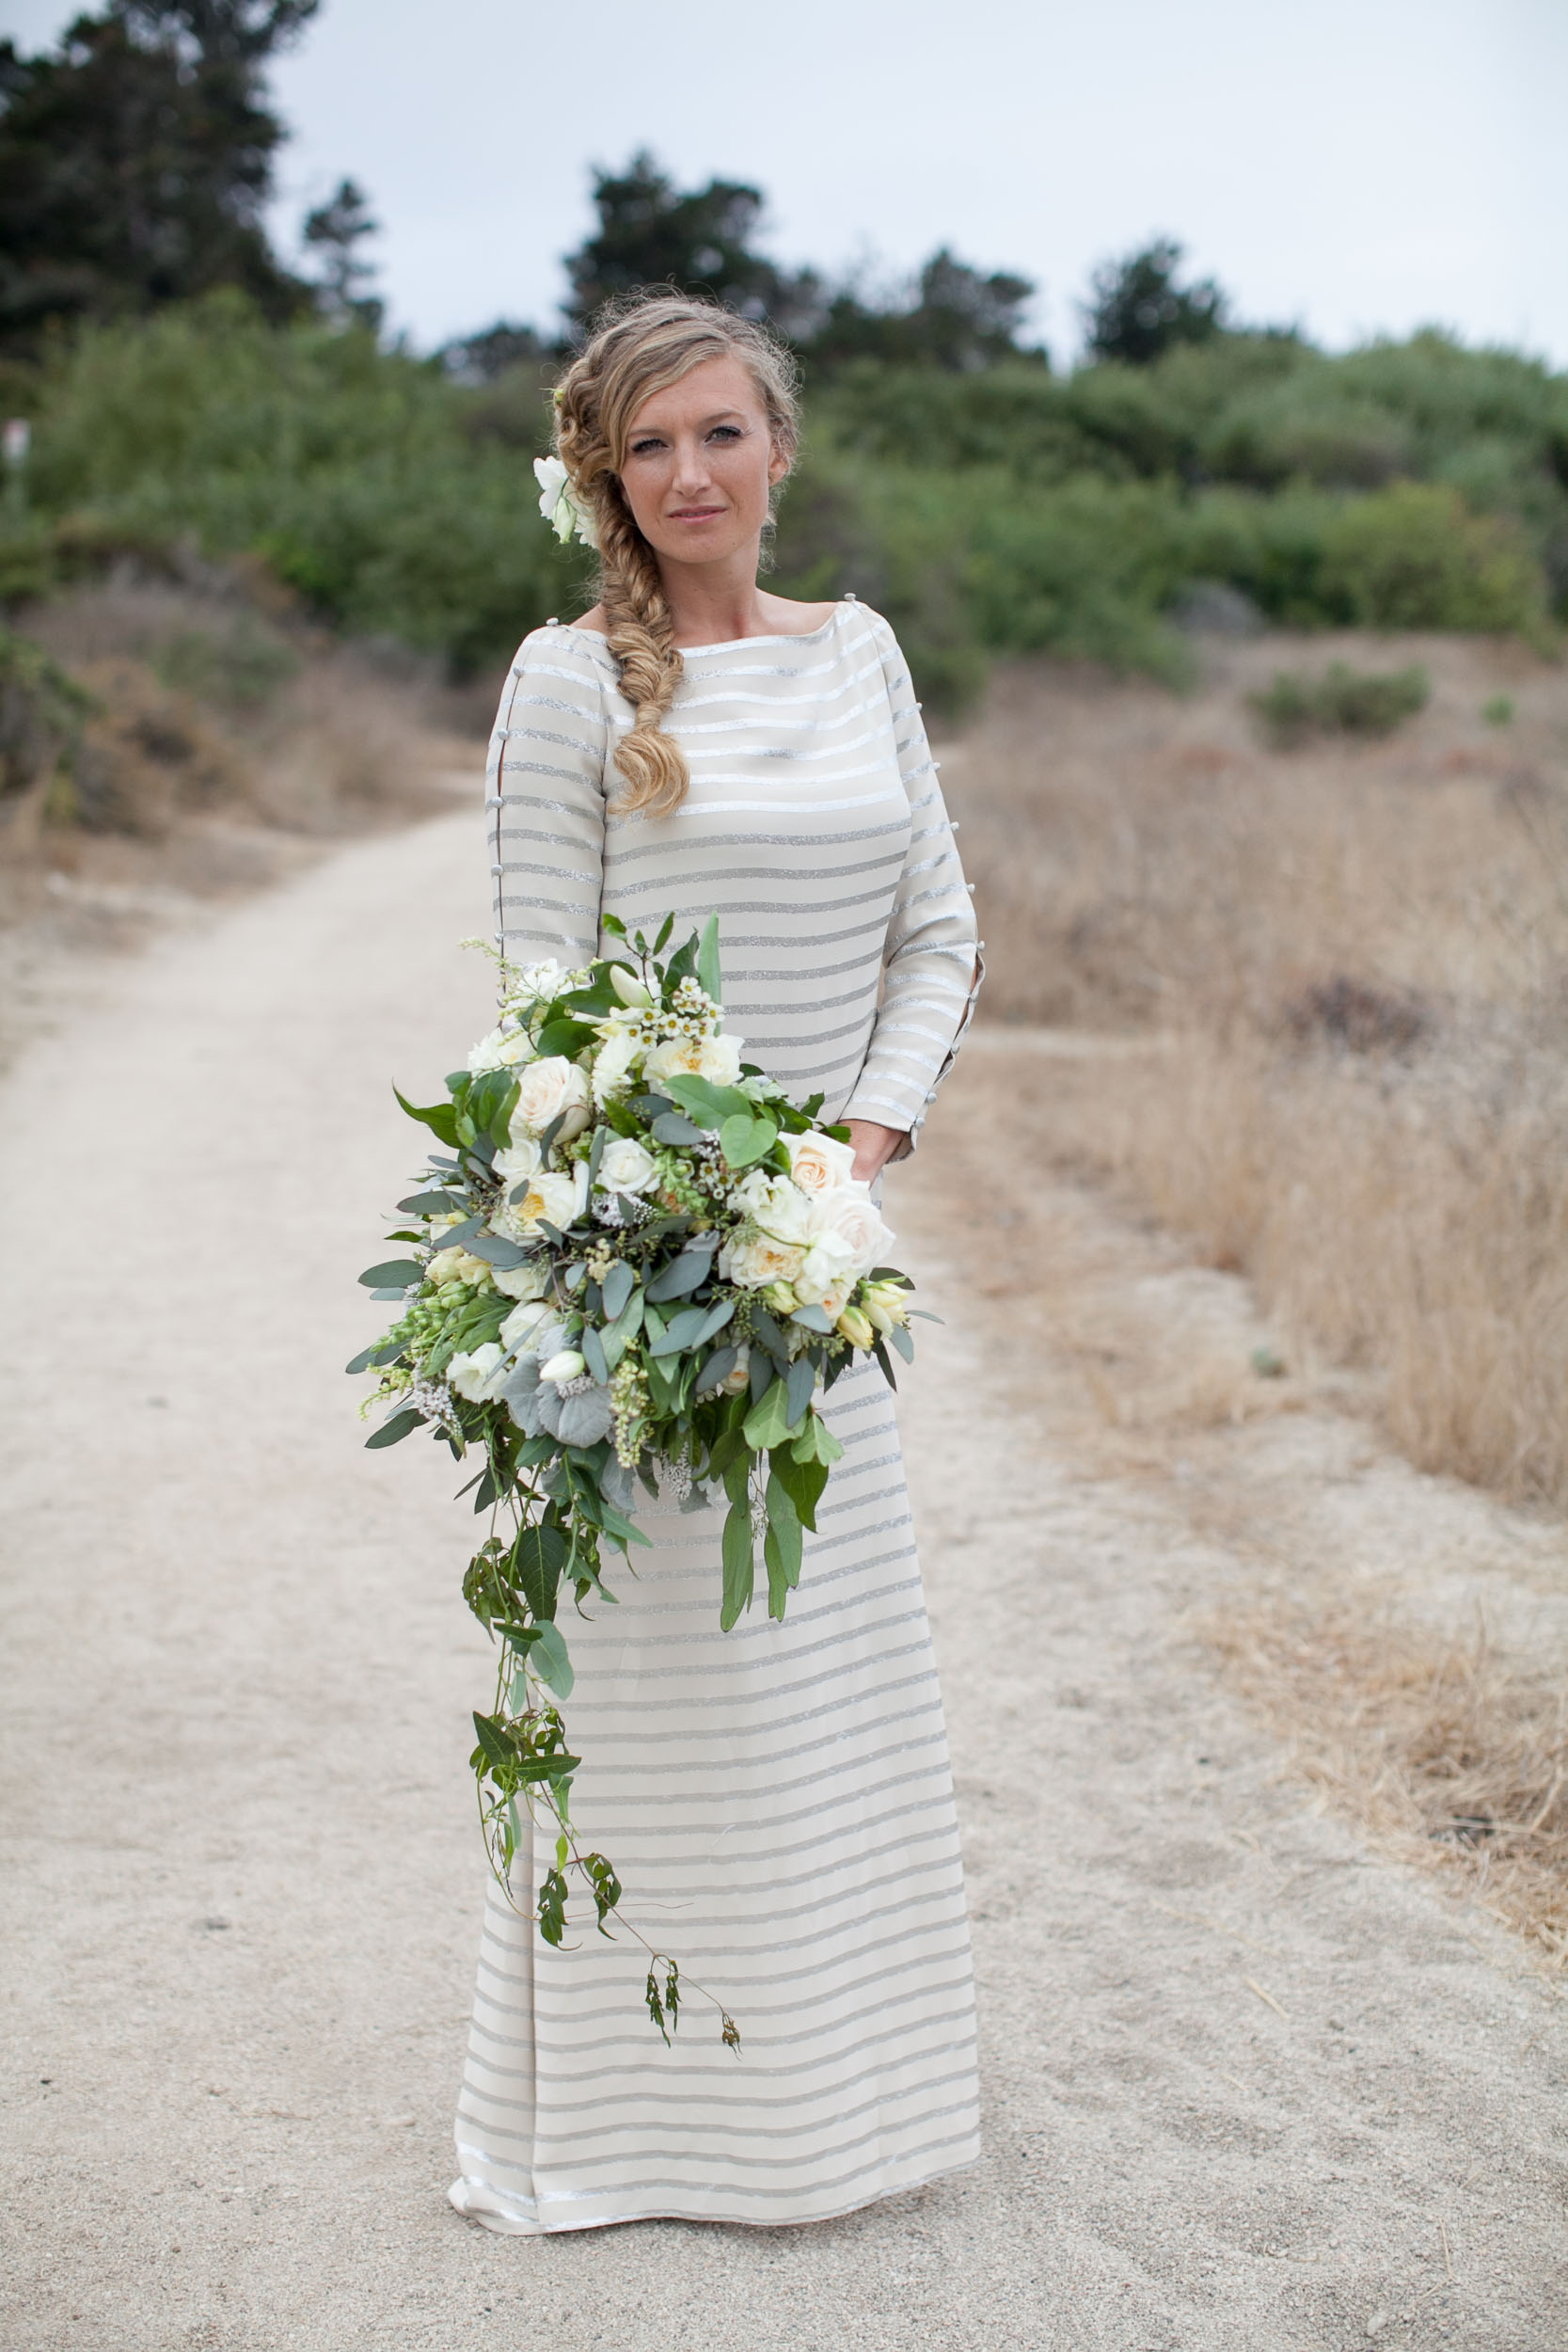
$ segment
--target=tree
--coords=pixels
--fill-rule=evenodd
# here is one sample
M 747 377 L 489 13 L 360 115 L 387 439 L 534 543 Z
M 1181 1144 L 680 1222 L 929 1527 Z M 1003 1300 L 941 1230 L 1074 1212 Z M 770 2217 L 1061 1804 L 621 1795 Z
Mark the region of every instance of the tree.
M 1022 310 L 1037 290 L 1032 280 L 1000 271 L 987 277 L 942 247 L 924 264 L 906 299 L 879 305 L 866 302 L 851 284 L 831 296 L 819 324 L 802 341 L 802 351 L 819 368 L 828 369 L 856 358 L 873 358 L 891 364 L 968 373 L 1018 356 Z
M 598 230 L 565 260 L 572 293 L 564 308 L 573 325 L 581 327 L 606 301 L 640 287 L 672 285 L 684 293 L 709 296 L 730 310 L 752 319 L 768 317 L 785 332 L 801 304 L 815 301 L 818 282 L 811 272 L 791 278 L 751 246 L 764 210 L 763 193 L 753 186 L 712 179 L 704 188 L 680 193 L 648 151 L 640 151 L 620 175 L 601 170 L 594 173 L 593 195 L 598 216 Z
M 143 310 L 225 285 L 242 286 L 273 316 L 285 315 L 309 296 L 274 257 L 260 221 L 283 127 L 266 104 L 263 66 L 314 14 L 320 0 L 113 0 L 102 14 L 76 17 L 54 55 L 24 58 L 10 40 L 0 42 L 0 340 L 23 350 L 35 343 L 48 322 Z
M 1096 359 L 1117 359 L 1132 365 L 1147 365 L 1178 344 L 1208 342 L 1225 329 L 1227 298 L 1212 278 L 1180 287 L 1174 280 L 1185 248 L 1174 239 L 1163 237 L 1123 260 L 1102 263 L 1092 275 L 1093 301 L 1081 307 L 1087 329 L 1087 345 Z
M 379 233 L 379 223 L 371 217 L 365 195 L 351 179 L 342 180 L 331 200 L 307 214 L 303 228 L 303 241 L 321 254 L 323 266 L 318 284 L 320 299 L 328 315 L 345 323 L 356 318 L 373 332 L 380 327 L 383 303 L 366 294 L 365 286 L 374 273 L 373 265 L 361 258 L 357 249 L 364 241 Z

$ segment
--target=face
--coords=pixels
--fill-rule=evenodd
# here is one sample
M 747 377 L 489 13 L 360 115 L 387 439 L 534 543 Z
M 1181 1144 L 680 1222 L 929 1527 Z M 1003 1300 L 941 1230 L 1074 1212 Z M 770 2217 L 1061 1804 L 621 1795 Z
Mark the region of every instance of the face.
M 773 446 L 764 405 L 748 369 L 738 358 L 726 357 L 702 362 L 673 386 L 648 399 L 633 419 L 620 476 L 638 528 L 659 556 L 676 562 L 700 564 L 724 561 L 757 543 L 767 518 L 769 488 L 788 469 Z

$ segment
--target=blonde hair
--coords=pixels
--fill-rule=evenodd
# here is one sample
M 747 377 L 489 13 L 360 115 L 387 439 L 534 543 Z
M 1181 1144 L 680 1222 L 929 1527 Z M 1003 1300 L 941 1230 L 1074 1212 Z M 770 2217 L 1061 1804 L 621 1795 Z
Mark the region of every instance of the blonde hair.
M 684 670 L 655 551 L 636 524 L 619 477 L 632 421 L 646 402 L 707 360 L 735 356 L 746 366 L 762 403 L 775 452 L 792 463 L 799 444 L 798 373 L 792 357 L 763 327 L 705 301 L 658 291 L 620 298 L 597 314 L 590 340 L 556 389 L 556 446 L 578 499 L 594 516 L 602 562 L 597 593 L 608 619 L 608 644 L 620 662 L 622 690 L 636 710 L 633 729 L 617 744 L 613 761 L 626 787 L 616 803 L 617 813 L 665 817 L 680 804 L 689 786 L 689 771 L 679 745 L 660 730 Z

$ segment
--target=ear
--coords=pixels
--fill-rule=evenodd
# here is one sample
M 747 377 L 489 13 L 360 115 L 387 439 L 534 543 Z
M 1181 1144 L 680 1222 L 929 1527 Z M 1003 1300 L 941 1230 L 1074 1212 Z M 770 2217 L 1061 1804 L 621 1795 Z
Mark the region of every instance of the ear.
M 773 444 L 767 476 L 770 486 L 775 486 L 784 479 L 790 469 L 788 458 Z

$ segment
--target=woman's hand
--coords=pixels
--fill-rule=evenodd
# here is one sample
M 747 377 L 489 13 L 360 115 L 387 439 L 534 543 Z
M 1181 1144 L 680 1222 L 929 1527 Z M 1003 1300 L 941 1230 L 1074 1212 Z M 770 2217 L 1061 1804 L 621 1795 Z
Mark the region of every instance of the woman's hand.
M 869 1183 L 875 1181 L 906 1138 L 905 1131 L 895 1130 L 866 1120 L 851 1119 L 847 1122 L 854 1157 L 852 1172 L 856 1179 Z

